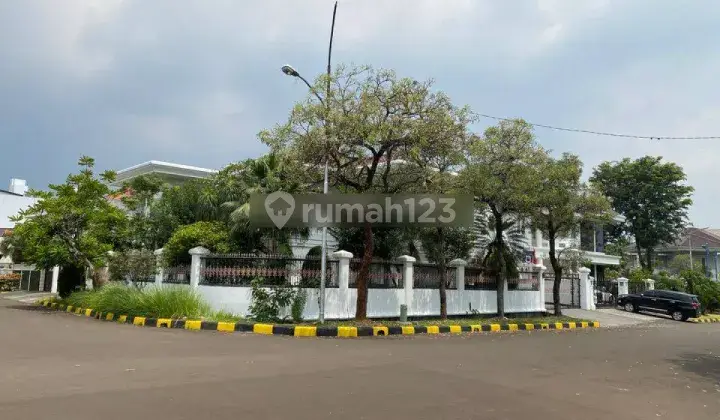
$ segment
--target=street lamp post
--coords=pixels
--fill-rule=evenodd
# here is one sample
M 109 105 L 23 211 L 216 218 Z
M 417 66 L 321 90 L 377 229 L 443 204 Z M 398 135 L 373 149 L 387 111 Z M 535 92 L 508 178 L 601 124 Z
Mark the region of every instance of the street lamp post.
M 337 7 L 337 0 L 334 5 L 332 19 L 326 72 L 327 74 L 325 100 L 321 97 L 313 87 L 299 72 L 289 65 L 285 65 L 281 67 L 282 72 L 287 75 L 298 78 L 304 82 L 325 108 L 325 120 L 324 124 L 325 142 L 323 154 L 324 168 L 323 194 L 328 194 L 328 158 L 327 154 L 329 135 L 328 122 L 330 111 L 329 99 L 331 86 L 331 67 L 332 47 Z M 319 311 L 318 320 L 320 324 L 324 323 L 325 317 L 325 299 L 327 256 L 327 226 L 322 226 L 321 253 L 321 276 L 319 292 Z

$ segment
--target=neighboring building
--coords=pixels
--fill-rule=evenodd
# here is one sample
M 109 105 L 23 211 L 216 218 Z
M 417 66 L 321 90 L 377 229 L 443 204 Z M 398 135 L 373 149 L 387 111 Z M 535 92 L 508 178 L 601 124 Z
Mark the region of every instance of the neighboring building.
M 696 228 L 692 227 L 686 229 L 684 233 L 678 237 L 674 243 L 665 245 L 655 249 L 654 258 L 654 271 L 674 271 L 671 262 L 678 255 L 692 256 L 693 268 L 701 268 L 713 279 L 718 280 L 718 276 L 720 261 L 718 254 L 720 253 L 720 229 L 702 228 Z M 635 246 L 628 248 L 628 252 L 631 261 L 634 267 L 640 267 L 639 260 Z
M 22 210 L 27 208 L 36 202 L 35 198 L 26 196 L 28 188 L 25 180 L 19 179 L 11 179 L 8 190 L 0 189 L 0 243 L 3 239 L 3 236 L 10 234 L 15 225 L 10 219 Z M 45 278 L 45 272 L 41 270 L 35 270 L 35 267 L 16 263 L 12 259 L 11 255 L 4 255 L 0 254 L 0 273 L 15 272 L 22 275 L 21 286 L 21 290 L 38 291 L 44 290 Z

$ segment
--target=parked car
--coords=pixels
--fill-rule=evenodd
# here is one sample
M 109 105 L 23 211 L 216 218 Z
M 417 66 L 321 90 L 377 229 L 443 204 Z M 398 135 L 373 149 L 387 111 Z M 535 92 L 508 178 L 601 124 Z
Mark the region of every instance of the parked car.
M 701 316 L 700 305 L 698 296 L 680 292 L 664 290 L 650 290 L 644 292 L 619 296 L 617 301 L 619 306 L 623 307 L 626 311 L 631 312 L 646 311 L 669 314 L 674 320 L 681 321 L 686 321 L 688 318 Z

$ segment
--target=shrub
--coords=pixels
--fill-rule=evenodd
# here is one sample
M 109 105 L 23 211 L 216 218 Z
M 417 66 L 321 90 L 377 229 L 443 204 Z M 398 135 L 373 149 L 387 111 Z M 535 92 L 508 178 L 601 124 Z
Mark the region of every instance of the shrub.
M 292 300 L 291 309 L 291 314 L 293 321 L 298 322 L 303 321 L 303 313 L 307 300 L 307 293 L 306 289 L 302 288 L 296 291 L 294 296 Z
M 109 284 L 98 290 L 74 292 L 62 301 L 69 305 L 86 308 L 91 308 L 100 312 L 157 318 L 198 318 L 205 317 L 211 314 L 210 306 L 194 291 L 188 288 L 179 287 L 163 288 L 147 288 L 143 290 L 121 284 Z
M 688 293 L 697 295 L 703 312 L 710 312 L 717 311 L 720 304 L 720 284 L 707 277 L 703 273 L 692 270 L 685 270 L 681 275 L 687 284 L 687 289 Z
M 214 252 L 224 253 L 230 251 L 229 240 L 229 234 L 225 224 L 218 222 L 197 222 L 192 224 L 183 226 L 176 230 L 163 248 L 163 255 L 164 261 L 167 266 L 173 266 L 181 264 L 190 264 L 191 258 L 188 253 L 190 249 L 200 246 L 204 247 Z
M 149 278 L 155 275 L 157 269 L 156 264 L 156 258 L 153 252 L 146 250 L 128 250 L 113 253 L 109 260 L 109 273 L 111 281 L 117 281 L 145 279 Z
M 291 305 L 296 295 L 297 291 L 290 287 L 282 286 L 278 286 L 269 288 L 265 287 L 263 278 L 257 278 L 252 281 L 251 302 L 249 309 L 251 317 L 260 322 L 271 322 L 281 320 L 280 315 L 281 310 Z
M 681 278 L 667 275 L 667 273 L 661 273 L 657 278 L 655 287 L 656 289 L 677 291 L 680 292 L 686 292 L 686 285 L 685 281 Z

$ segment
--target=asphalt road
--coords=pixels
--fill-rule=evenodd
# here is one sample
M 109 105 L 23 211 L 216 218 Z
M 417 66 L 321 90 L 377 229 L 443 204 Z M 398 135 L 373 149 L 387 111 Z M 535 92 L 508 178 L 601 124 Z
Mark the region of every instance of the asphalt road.
M 149 419 L 198 420 L 249 419 L 536 419 L 720 419 L 720 324 L 684 324 L 666 321 L 626 328 L 590 330 L 529 332 L 452 336 L 428 336 L 349 339 L 307 339 L 144 328 L 97 321 L 0 299 L 0 420 L 67 419 L 80 420 Z

